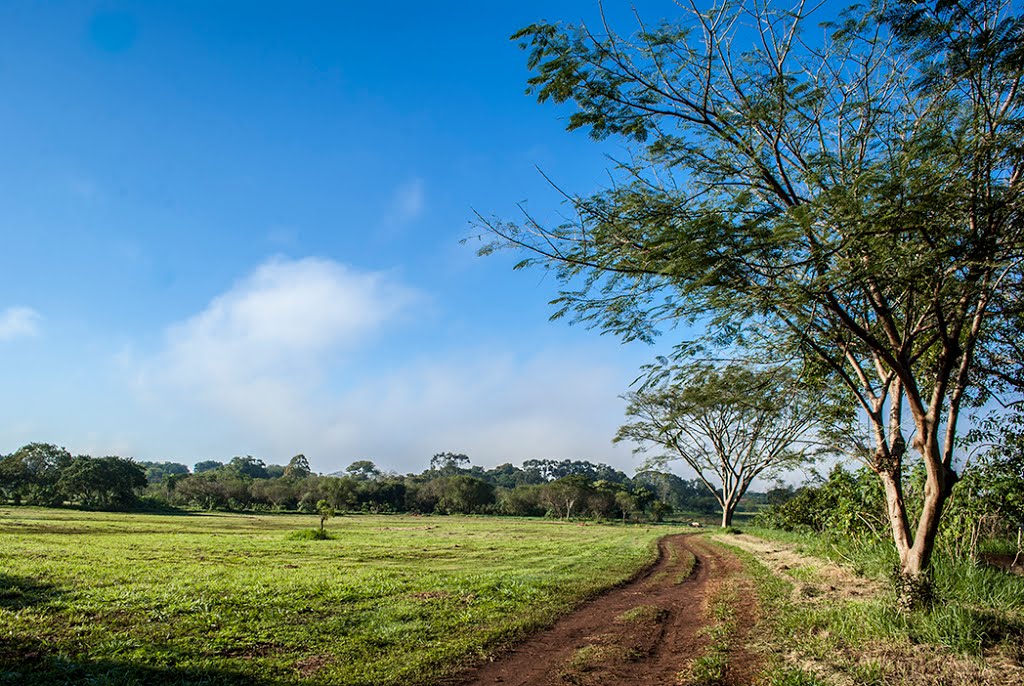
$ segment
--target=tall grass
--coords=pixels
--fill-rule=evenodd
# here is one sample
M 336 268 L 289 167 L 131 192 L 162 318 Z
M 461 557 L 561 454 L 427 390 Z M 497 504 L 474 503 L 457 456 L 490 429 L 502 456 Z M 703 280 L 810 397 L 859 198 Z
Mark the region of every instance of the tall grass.
M 943 647 L 959 654 L 977 656 L 997 647 L 1014 650 L 1024 636 L 1024 579 L 990 567 L 975 565 L 965 560 L 955 560 L 938 550 L 933 558 L 932 573 L 934 600 L 930 607 L 907 613 L 898 611 L 892 581 L 898 562 L 892 545 L 885 543 L 759 529 L 750 531 L 761 537 L 797 545 L 798 551 L 843 565 L 858 574 L 887 582 L 889 591 L 879 599 L 804 607 L 787 614 L 783 626 L 795 640 L 800 633 L 826 637 L 828 642 L 838 640 L 855 645 L 868 641 L 906 641 Z

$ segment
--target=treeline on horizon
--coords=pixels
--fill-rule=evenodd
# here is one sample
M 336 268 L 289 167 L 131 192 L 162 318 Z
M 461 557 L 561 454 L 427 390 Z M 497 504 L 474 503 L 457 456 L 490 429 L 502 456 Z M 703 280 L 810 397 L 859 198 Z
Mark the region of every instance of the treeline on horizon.
M 632 477 L 609 466 L 582 460 L 531 459 L 518 466 L 508 463 L 489 469 L 472 464 L 466 455 L 442 452 L 433 456 L 429 468 L 418 474 L 385 473 L 369 459 L 354 462 L 341 472 L 324 475 L 314 473 L 304 455 L 295 455 L 287 465 L 268 464 L 253 456 L 235 457 L 225 463 L 212 460 L 197 462 L 191 470 L 182 463 L 137 461 L 120 457 L 72 456 L 67 450 L 51 444 L 32 443 L 0 459 L 0 498 L 5 504 L 116 510 L 162 507 L 244 511 L 315 512 L 320 500 L 343 512 L 469 514 L 490 514 L 659 521 L 674 511 L 710 515 L 720 510 L 717 501 L 699 480 L 687 480 L 663 471 L 639 471 Z M 749 493 L 745 505 L 751 509 L 770 500 L 765 494 Z

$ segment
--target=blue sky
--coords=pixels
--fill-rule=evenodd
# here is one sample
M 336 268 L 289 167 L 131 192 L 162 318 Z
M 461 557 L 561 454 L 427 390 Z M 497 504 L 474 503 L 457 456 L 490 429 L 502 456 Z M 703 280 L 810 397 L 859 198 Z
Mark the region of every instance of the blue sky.
M 525 96 L 525 56 L 507 36 L 538 19 L 596 20 L 597 4 L 589 2 L 432 3 L 81 2 L 77 3 L 6 3 L 0 9 L 0 233 L 0 379 L 0 453 L 32 441 L 56 442 L 78 452 L 186 462 L 250 454 L 278 464 L 301 451 L 321 473 L 367 458 L 392 471 L 420 471 L 436 451 L 464 452 L 481 466 L 541 457 L 605 461 L 632 472 L 640 461 L 610 440 L 624 416 L 620 395 L 658 350 L 548 320 L 557 283 L 540 272 L 513 272 L 514 253 L 482 258 L 459 240 L 474 234 L 473 211 L 513 218 L 519 201 L 543 217 L 557 214 L 560 200 L 537 169 L 576 192 L 596 190 L 606 179 L 607 155 L 622 151 L 563 130 L 567 112 Z M 668 1 L 648 3 L 652 18 L 674 12 Z M 612 20 L 631 32 L 633 24 L 626 6 Z

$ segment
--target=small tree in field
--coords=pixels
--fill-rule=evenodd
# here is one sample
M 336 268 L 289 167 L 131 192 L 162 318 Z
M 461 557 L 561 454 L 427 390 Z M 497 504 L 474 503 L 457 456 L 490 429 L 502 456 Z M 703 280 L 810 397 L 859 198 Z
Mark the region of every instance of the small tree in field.
M 322 499 L 317 502 L 316 508 L 320 521 L 320 537 L 324 538 L 326 537 L 325 526 L 326 521 L 335 516 L 335 508 L 329 504 L 327 500 Z
M 666 451 L 649 462 L 662 466 L 670 460 L 680 459 L 688 465 L 717 500 L 722 512 L 722 527 L 730 527 L 737 505 L 755 478 L 767 478 L 807 461 L 816 428 L 827 406 L 822 397 L 808 397 L 798 386 L 790 371 L 782 369 L 760 371 L 735 365 L 718 368 L 708 365 L 694 365 L 671 372 L 658 383 L 629 394 L 627 414 L 632 421 L 621 427 L 615 441 L 629 440 L 638 444 L 637 451 L 643 452 L 653 447 Z

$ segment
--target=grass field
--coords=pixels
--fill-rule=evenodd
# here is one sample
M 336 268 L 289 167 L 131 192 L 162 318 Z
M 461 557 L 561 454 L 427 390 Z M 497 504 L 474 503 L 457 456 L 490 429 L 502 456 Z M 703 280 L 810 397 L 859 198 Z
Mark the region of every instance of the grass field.
M 390 516 L 343 516 L 328 523 L 333 540 L 294 540 L 289 533 L 318 525 L 315 516 L 211 514 L 165 515 L 111 514 L 20 508 L 0 509 L 0 684 L 337 684 L 425 684 L 538 626 L 601 589 L 625 579 L 654 558 L 655 540 L 669 528 L 587 525 L 523 519 Z

